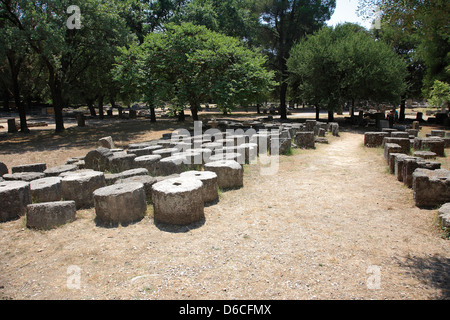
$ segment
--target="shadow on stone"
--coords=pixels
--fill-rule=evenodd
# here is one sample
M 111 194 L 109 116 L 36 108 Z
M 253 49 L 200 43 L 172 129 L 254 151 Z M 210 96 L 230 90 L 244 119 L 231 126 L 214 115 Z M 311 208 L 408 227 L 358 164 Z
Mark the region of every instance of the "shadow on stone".
M 140 223 L 145 217 L 142 218 L 135 221 L 119 223 L 117 222 L 112 222 L 104 221 L 98 218 L 95 218 L 94 221 L 97 227 L 108 229 L 118 228 L 119 226 L 126 227 L 136 224 Z

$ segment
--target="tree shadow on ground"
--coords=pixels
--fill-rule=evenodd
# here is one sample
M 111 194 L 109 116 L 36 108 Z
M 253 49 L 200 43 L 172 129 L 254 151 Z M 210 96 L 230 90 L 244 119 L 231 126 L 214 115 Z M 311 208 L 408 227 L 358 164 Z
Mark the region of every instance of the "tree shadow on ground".
M 450 299 L 450 259 L 438 255 L 434 255 L 436 256 L 423 258 L 424 257 L 410 257 L 404 262 L 400 263 L 401 266 L 409 269 L 412 273 L 415 276 L 423 283 L 428 286 L 432 287 L 436 289 L 436 299 L 446 300 Z

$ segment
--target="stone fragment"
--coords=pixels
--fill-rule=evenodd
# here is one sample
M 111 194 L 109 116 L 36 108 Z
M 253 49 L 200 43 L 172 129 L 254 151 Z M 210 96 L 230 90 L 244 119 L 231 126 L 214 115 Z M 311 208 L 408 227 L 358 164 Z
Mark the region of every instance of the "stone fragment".
M 93 193 L 95 190 L 106 186 L 105 176 L 103 172 L 93 171 L 84 171 L 86 172 L 76 173 L 70 174 L 64 177 L 61 181 L 62 192 L 64 200 L 74 200 L 76 204 L 77 209 L 89 208 L 94 206 L 94 202 Z
M 116 184 L 138 183 L 142 183 L 144 186 L 144 188 L 146 196 L 146 201 L 149 202 L 152 200 L 152 186 L 157 182 L 157 178 L 147 175 L 138 175 L 140 176 L 135 176 L 117 180 L 115 183 Z
M 367 147 L 372 148 L 381 147 L 383 143 L 383 139 L 386 137 L 389 137 L 390 134 L 387 132 L 366 132 L 364 136 L 364 146 Z
M 450 202 L 450 171 L 444 169 L 432 170 L 418 168 L 413 172 L 413 186 L 415 203 L 417 207 L 435 207 Z
M 157 174 L 156 173 L 157 163 L 162 159 L 161 155 L 147 155 L 149 156 L 144 156 L 138 157 L 134 159 L 134 166 L 140 168 L 144 168 L 148 170 L 149 174 L 153 176 Z
M 48 202 L 36 204 L 31 204 L 27 206 L 26 220 L 26 224 L 28 228 L 36 229 L 41 230 L 49 230 L 71 222 L 75 221 L 76 217 L 76 208 L 75 201 L 60 201 L 56 202 Z
M 32 203 L 30 187 L 29 183 L 22 181 L 4 181 L 0 183 L 0 222 L 4 222 L 16 219 L 25 214 L 27 205 Z
M 99 148 L 89 152 L 85 157 L 84 162 L 85 160 L 85 168 L 87 169 L 91 169 L 97 171 L 104 172 L 109 170 L 110 160 L 114 155 L 110 150 L 111 149 L 103 148 Z
M 46 169 L 44 172 L 47 177 L 55 177 L 60 175 L 61 173 L 70 171 L 74 171 L 78 170 L 78 166 L 74 164 L 69 164 L 67 165 L 62 165 Z
M 299 148 L 306 149 L 314 149 L 315 147 L 315 141 L 314 132 L 312 131 L 307 131 L 305 132 L 298 132 L 295 137 L 295 143 Z
M 45 177 L 45 174 L 41 172 L 17 172 L 19 173 L 7 174 L 3 175 L 3 179 L 9 181 L 22 181 L 29 182 L 35 180 L 40 179 Z
M 28 164 L 16 166 L 13 166 L 11 169 L 11 173 L 33 172 L 44 172 L 47 168 L 46 164 L 44 163 L 35 163 L 33 164 Z
M 61 177 L 48 177 L 46 178 L 39 179 L 30 182 L 30 187 L 32 198 L 33 203 L 51 202 L 60 201 L 62 198 Z
M 98 142 L 101 147 L 109 149 L 114 149 L 115 147 L 113 140 L 111 136 L 107 136 L 109 137 L 104 137 L 100 139 L 99 140 Z

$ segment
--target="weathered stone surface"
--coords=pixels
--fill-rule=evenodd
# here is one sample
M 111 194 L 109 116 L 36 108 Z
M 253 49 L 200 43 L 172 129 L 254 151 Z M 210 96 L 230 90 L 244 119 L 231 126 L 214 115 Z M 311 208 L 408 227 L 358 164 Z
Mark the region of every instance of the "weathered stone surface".
M 62 192 L 64 200 L 74 200 L 76 204 L 77 209 L 88 208 L 92 207 L 94 204 L 93 192 L 97 189 L 101 188 L 106 186 L 105 176 L 103 172 L 93 171 L 84 171 L 86 172 L 76 173 L 70 174 L 64 177 L 61 181 Z
M 4 175 L 4 174 L 8 174 L 9 172 L 7 166 L 2 162 L 0 162 L 0 177 Z
M 89 152 L 85 157 L 84 162 L 85 160 L 85 168 L 103 172 L 109 170 L 110 159 L 115 155 L 109 150 L 111 149 L 103 148 L 99 148 Z
M 144 156 L 147 155 L 152 155 L 154 151 L 163 149 L 163 147 L 158 145 L 154 145 L 156 146 L 148 146 L 144 148 L 132 149 L 128 149 L 127 152 L 129 154 L 134 154 L 138 157 Z
M 383 139 L 383 143 L 382 145 L 384 148 L 384 145 L 389 143 L 398 145 L 402 148 L 401 149 L 400 153 L 410 154 L 411 144 L 409 138 L 402 138 L 390 137 L 386 137 Z
M 37 163 L 33 164 L 28 164 L 16 166 L 13 166 L 11 169 L 11 173 L 15 173 L 30 172 L 44 172 L 47 168 L 46 164 L 44 163 Z
M 436 154 L 436 153 L 429 151 L 415 151 L 414 153 L 414 157 L 420 157 L 424 159 L 435 159 L 437 155 Z
M 245 164 L 245 155 L 235 152 L 231 152 L 227 150 L 224 148 L 222 153 L 218 153 L 214 155 L 209 158 L 209 162 L 214 162 L 224 160 L 230 160 L 238 162 L 240 164 Z
M 432 170 L 440 169 L 441 168 L 441 164 L 436 162 L 428 162 L 421 158 L 411 157 L 404 159 L 403 168 L 403 182 L 406 186 L 410 188 L 412 187 L 413 179 L 412 175 L 414 171 L 418 168 L 422 168 Z
M 31 204 L 27 206 L 26 220 L 26 224 L 28 228 L 36 229 L 41 230 L 49 230 L 71 222 L 75 221 L 76 217 L 76 208 L 75 201 L 60 201 L 56 202 L 48 202 L 36 204 Z
M 178 153 L 180 151 L 176 148 L 163 148 L 165 149 L 161 149 L 153 151 L 153 155 L 159 155 L 163 158 L 171 157 L 174 153 Z
M 389 161 L 389 157 L 390 153 L 404 153 L 400 145 L 393 143 L 386 143 L 384 146 L 384 157 L 387 162 Z
M 315 137 L 315 143 L 328 144 L 329 142 L 327 138 L 323 137 Z
M 386 137 L 389 137 L 390 133 L 386 132 L 366 132 L 364 136 L 364 146 L 371 148 L 381 147 L 383 143 L 383 139 Z
M 333 136 L 338 137 L 339 137 L 339 124 L 337 123 L 332 123 L 328 124 L 330 125 L 330 130 Z
M 394 174 L 395 172 L 395 167 L 396 157 L 399 156 L 405 156 L 404 154 L 398 153 L 390 153 L 389 156 L 389 162 L 388 160 L 389 170 L 390 174 Z
M 408 135 L 416 137 L 418 137 L 419 130 L 415 129 L 406 129 L 406 131 L 408 134 Z
M 163 158 L 155 164 L 155 175 L 158 176 L 167 176 L 169 175 L 183 172 L 189 169 L 189 167 L 184 163 L 187 163 L 187 159 L 186 157 L 181 155 L 176 155 L 178 156 L 174 156 Z
M 109 171 L 113 173 L 117 173 L 133 169 L 135 164 L 134 165 L 134 160 L 137 156 L 135 154 L 117 153 L 113 153 L 113 155 L 109 160 Z
M 123 184 L 117 184 L 95 190 L 93 194 L 95 205 L 96 218 L 105 223 L 124 224 L 141 220 L 145 215 L 147 208 L 145 191 L 143 183 L 125 183 Z
M 186 153 L 189 154 L 194 154 L 196 157 L 197 153 L 200 153 L 202 164 L 209 162 L 209 158 L 211 157 L 212 153 L 213 152 L 209 149 L 205 148 L 198 148 L 194 149 L 190 149 L 186 150 Z M 193 162 L 196 164 L 199 164 L 194 162 L 196 162 L 197 161 Z
M 446 203 L 438 210 L 439 216 L 439 220 L 443 228 L 450 229 L 450 203 Z
M 314 130 L 314 128 L 317 122 L 316 120 L 306 120 L 305 123 L 306 131 L 311 132 L 315 131 Z
M 111 136 L 107 136 L 109 137 L 104 137 L 100 139 L 99 138 L 98 144 L 99 142 L 100 147 L 110 149 L 114 149 L 115 147 L 113 140 Z
M 308 131 L 304 132 L 298 132 L 295 137 L 295 144 L 296 144 L 298 148 L 307 149 L 314 149 L 315 147 L 315 141 L 314 132 L 312 131 Z
M 217 174 L 213 172 L 209 171 L 190 171 L 186 172 L 180 173 L 180 177 L 185 178 L 193 179 L 197 179 L 201 180 L 203 184 L 202 191 L 203 200 L 205 204 L 215 202 L 219 197 L 218 193 L 218 189 Z
M 44 172 L 47 178 L 48 177 L 55 177 L 60 175 L 61 173 L 70 171 L 74 171 L 78 170 L 78 166 L 74 164 L 70 164 L 68 165 L 63 165 L 50 168 L 46 169 Z
M 105 174 L 105 180 L 107 185 L 111 185 L 115 183 L 117 180 L 124 179 L 135 176 L 148 175 L 149 175 L 149 171 L 145 168 L 135 168 L 137 169 L 132 169 L 124 171 L 119 173 L 111 174 Z
M 157 174 L 156 173 L 157 163 L 162 159 L 161 155 L 147 155 L 149 156 L 144 156 L 138 157 L 134 159 L 134 165 L 135 167 L 144 168 L 148 170 L 149 174 L 153 176 Z
M 207 163 L 204 167 L 205 171 L 211 171 L 217 174 L 218 180 L 218 185 L 220 189 L 238 188 L 243 186 L 243 167 L 237 162 L 233 160 L 223 160 Z
M 437 137 L 430 137 L 428 138 L 415 138 L 414 141 L 414 149 L 417 150 L 422 150 L 427 149 L 427 150 L 435 153 L 439 157 L 444 157 L 445 155 L 445 143 L 444 139 Z
M 33 203 L 51 202 L 60 201 L 62 198 L 61 177 L 49 177 L 45 178 L 39 179 L 30 182 L 30 187 Z
M 288 153 L 292 146 L 292 139 L 280 138 L 272 137 L 270 141 L 270 146 L 269 151 L 271 155 L 284 155 Z
M 120 179 L 115 182 L 115 184 L 139 183 L 141 183 L 144 185 L 144 188 L 146 196 L 146 201 L 149 202 L 152 200 L 152 188 L 153 184 L 157 183 L 157 179 L 154 177 L 147 175 L 138 175 L 140 176 L 135 176 L 123 179 Z
M 30 187 L 29 183 L 22 181 L 4 181 L 0 183 L 0 222 L 4 222 L 12 220 L 18 218 L 26 213 L 26 206 L 32 202 Z
M 444 138 L 445 136 L 445 130 L 431 130 L 431 135 L 434 136 L 440 137 Z
M 9 181 L 22 181 L 29 182 L 35 180 L 40 179 L 45 177 L 45 174 L 41 172 L 17 172 L 19 173 L 7 174 L 3 175 L 3 179 Z
M 182 178 L 168 179 L 160 182 L 153 185 L 153 190 L 152 197 L 154 208 L 154 217 L 155 221 L 175 225 L 187 225 L 198 221 L 204 219 L 203 183 L 198 179 Z
M 413 186 L 415 203 L 417 207 L 435 207 L 450 202 L 450 171 L 444 169 L 432 170 L 418 168 L 413 172 Z
M 396 177 L 398 181 L 402 182 L 403 180 L 403 167 L 404 159 L 409 158 L 410 156 L 403 154 L 398 154 L 395 158 L 395 168 L 394 172 Z
M 409 140 L 409 134 L 408 132 L 398 131 L 394 131 L 393 133 L 392 131 L 390 137 L 395 138 L 408 138 Z

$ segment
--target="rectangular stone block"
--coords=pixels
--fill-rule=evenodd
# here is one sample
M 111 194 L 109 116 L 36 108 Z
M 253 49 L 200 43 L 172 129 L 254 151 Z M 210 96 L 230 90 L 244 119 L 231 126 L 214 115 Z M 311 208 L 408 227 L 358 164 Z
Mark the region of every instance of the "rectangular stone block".
M 444 169 L 432 170 L 418 168 L 413 172 L 413 181 L 414 199 L 416 207 L 430 207 L 432 208 L 450 202 L 450 171 Z

